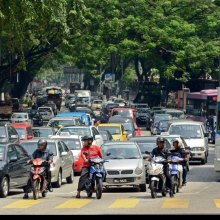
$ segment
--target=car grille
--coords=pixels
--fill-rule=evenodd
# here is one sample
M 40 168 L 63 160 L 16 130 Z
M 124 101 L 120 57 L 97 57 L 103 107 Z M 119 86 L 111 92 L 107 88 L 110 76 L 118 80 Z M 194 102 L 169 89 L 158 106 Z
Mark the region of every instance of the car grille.
M 122 169 L 121 174 L 133 174 L 133 170 L 123 170 Z
M 109 170 L 107 171 L 108 175 L 119 175 L 119 171 L 115 170 Z

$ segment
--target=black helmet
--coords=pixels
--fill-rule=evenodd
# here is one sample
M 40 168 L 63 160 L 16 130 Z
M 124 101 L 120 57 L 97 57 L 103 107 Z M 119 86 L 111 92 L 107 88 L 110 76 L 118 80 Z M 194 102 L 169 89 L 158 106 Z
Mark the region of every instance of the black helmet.
M 38 148 L 40 146 L 44 146 L 44 149 L 46 149 L 47 145 L 47 141 L 44 139 L 40 139 L 38 142 Z
M 85 136 L 80 139 L 83 141 L 87 141 L 85 140 L 93 141 L 93 137 L 91 136 Z
M 156 140 L 157 144 L 160 142 L 165 142 L 165 138 L 161 137 L 158 137 Z

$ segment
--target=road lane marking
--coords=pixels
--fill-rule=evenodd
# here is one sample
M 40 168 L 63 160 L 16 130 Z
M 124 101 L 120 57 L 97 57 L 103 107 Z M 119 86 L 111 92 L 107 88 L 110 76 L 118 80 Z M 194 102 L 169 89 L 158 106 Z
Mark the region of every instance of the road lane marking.
M 215 199 L 214 201 L 217 208 L 220 208 L 220 199 Z
M 8 209 L 13 208 L 17 209 L 19 208 L 24 209 L 22 208 L 26 209 L 24 208 L 29 208 L 41 202 L 42 201 L 36 200 L 18 200 L 18 201 L 11 203 L 1 208 L 7 208 L 5 209 L 10 208 Z
M 188 208 L 189 202 L 187 199 L 175 199 L 171 198 L 169 199 L 165 199 L 165 201 L 163 203 L 162 208 L 168 208 L 172 209 L 176 208 L 174 209 L 179 208 Z
M 56 207 L 57 208 L 65 209 L 66 208 L 81 208 L 88 204 L 93 200 L 89 199 L 72 199 L 70 200 L 69 200 L 63 203 Z
M 117 208 L 135 208 L 139 202 L 139 199 L 117 199 L 116 201 L 111 204 L 108 208 L 112 208 L 110 209 Z

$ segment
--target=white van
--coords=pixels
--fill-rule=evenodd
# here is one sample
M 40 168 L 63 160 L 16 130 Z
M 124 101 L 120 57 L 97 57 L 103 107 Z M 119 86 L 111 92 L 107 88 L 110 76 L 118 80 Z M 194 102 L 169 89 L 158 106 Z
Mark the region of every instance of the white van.
M 170 120 L 168 124 L 168 130 L 167 132 L 171 135 L 181 135 L 185 140 L 185 141 L 190 148 L 191 154 L 190 160 L 193 161 L 201 161 L 201 165 L 207 163 L 208 151 L 208 133 L 207 133 L 203 123 L 201 122 L 185 120 Z

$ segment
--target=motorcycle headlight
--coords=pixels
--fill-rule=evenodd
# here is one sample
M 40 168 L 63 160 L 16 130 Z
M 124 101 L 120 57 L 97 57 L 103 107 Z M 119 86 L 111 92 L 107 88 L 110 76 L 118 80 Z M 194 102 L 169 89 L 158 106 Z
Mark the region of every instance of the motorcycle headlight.
M 139 175 L 143 172 L 141 168 L 137 167 L 134 172 L 135 172 L 136 175 Z

